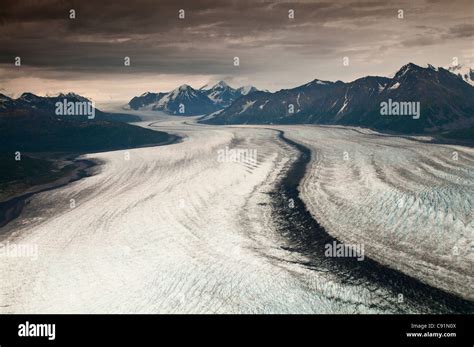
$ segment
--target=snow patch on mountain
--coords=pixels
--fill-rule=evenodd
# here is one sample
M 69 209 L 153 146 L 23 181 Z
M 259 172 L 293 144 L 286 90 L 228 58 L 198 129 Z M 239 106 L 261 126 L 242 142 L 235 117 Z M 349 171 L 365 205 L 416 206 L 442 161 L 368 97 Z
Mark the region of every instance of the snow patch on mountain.
M 261 110 L 266 106 L 269 101 L 270 100 L 266 100 L 263 104 L 259 106 L 259 110 L 260 108 Z
M 249 85 L 248 86 L 244 86 L 237 89 L 238 92 L 242 95 L 247 95 L 253 92 L 258 90 L 254 87 Z
M 238 113 L 242 113 L 244 112 L 249 108 L 254 105 L 256 101 L 255 100 L 253 101 L 248 101 L 243 105 L 242 110 Z
M 396 83 L 389 87 L 388 89 L 390 90 L 394 90 L 399 88 L 401 84 L 399 83 L 401 82 L 396 82 Z
M 447 67 L 448 71 L 452 72 L 454 74 L 459 76 L 466 82 L 473 86 L 474 86 L 474 70 L 470 67 L 466 65 L 459 64 L 455 66 L 450 65 L 452 66 Z
M 306 84 L 305 86 L 322 85 L 327 85 L 333 83 L 329 81 L 324 81 L 316 79 Z

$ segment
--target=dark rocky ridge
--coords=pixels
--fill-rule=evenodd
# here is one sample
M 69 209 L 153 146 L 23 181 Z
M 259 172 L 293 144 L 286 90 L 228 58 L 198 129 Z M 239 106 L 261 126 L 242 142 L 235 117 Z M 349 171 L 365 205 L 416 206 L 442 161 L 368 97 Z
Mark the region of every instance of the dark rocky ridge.
M 285 89 L 274 93 L 266 92 L 256 92 L 238 99 L 226 109 L 211 117 L 204 118 L 201 122 L 211 124 L 332 124 L 367 127 L 382 131 L 409 133 L 432 133 L 444 130 L 460 129 L 474 125 L 474 87 L 467 83 L 459 76 L 445 69 L 430 67 L 424 68 L 411 63 L 404 66 L 392 78 L 368 76 L 348 83 L 315 80 L 304 85 L 291 89 Z M 381 116 L 380 111 L 380 103 L 390 100 L 402 102 L 412 101 L 420 103 L 420 119 L 414 119 L 410 116 Z M 290 106 L 294 108 L 291 113 Z

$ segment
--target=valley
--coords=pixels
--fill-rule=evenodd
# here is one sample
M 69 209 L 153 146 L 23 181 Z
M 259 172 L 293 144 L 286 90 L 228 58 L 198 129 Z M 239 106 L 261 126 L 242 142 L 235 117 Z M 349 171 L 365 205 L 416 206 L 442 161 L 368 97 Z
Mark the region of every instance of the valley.
M 19 217 L 2 228 L 1 242 L 38 245 L 38 259 L 6 258 L 0 265 L 0 309 L 2 313 L 396 313 L 474 312 L 471 294 L 473 254 L 469 253 L 472 240 L 472 165 L 474 154 L 471 148 L 431 144 L 354 128 L 314 126 L 219 126 L 198 124 L 195 117 L 176 117 L 144 111 L 139 126 L 181 137 L 182 141 L 168 145 L 84 154 L 79 158 L 101 162 L 93 175 L 59 188 L 34 195 Z M 335 239 L 348 244 L 364 244 L 364 260 L 324 257 L 324 244 Z M 257 154 L 255 161 L 235 156 L 218 156 L 227 149 Z M 452 151 L 458 151 L 460 160 L 450 161 Z

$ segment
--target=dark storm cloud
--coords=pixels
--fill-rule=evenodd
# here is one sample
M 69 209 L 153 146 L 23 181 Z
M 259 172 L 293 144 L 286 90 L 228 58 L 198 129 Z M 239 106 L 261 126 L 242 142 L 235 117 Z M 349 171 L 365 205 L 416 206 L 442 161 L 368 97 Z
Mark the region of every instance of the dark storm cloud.
M 410 38 L 411 39 L 404 40 L 401 44 L 406 47 L 413 47 L 411 48 L 425 46 L 429 45 L 433 45 L 437 43 L 440 37 L 441 36 L 436 36 L 418 35 L 418 36 Z
M 470 38 L 474 36 L 474 24 L 460 24 L 446 29 L 440 29 L 431 27 L 423 26 L 419 26 L 422 30 L 422 34 L 417 34 L 412 37 L 401 42 L 402 45 L 408 47 L 419 47 L 429 45 L 435 45 L 448 40 L 459 38 Z M 471 42 L 471 47 L 474 43 L 474 42 Z
M 67 80 L 72 72 L 107 75 L 129 73 L 145 74 L 149 73 L 190 75 L 194 74 L 227 76 L 258 73 L 261 79 L 265 71 L 270 81 L 276 71 L 288 70 L 291 63 L 293 73 L 286 78 L 299 80 L 304 76 L 303 67 L 307 65 L 312 69 L 316 65 L 336 71 L 336 65 L 345 54 L 357 61 L 370 63 L 382 59 L 393 59 L 393 65 L 401 65 L 407 61 L 396 62 L 390 55 L 395 50 L 442 44 L 451 40 L 461 40 L 472 36 L 473 30 L 469 15 L 473 9 L 472 0 L 434 1 L 419 1 L 400 0 L 395 4 L 390 1 L 345 1 L 189 0 L 121 0 L 89 1 L 39 0 L 2 0 L 0 11 L 0 63 L 10 67 L 15 56 L 20 56 L 24 66 L 34 68 L 35 73 L 45 77 L 53 71 L 56 79 L 62 73 Z M 132 65 L 124 71 L 123 60 L 126 55 L 131 58 Z M 234 56 L 239 56 L 241 64 L 238 70 L 232 66 Z M 183 20 L 178 19 L 178 9 L 184 9 L 187 17 Z M 295 9 L 295 20 L 288 19 L 288 9 Z M 76 10 L 76 20 L 68 19 L 70 9 Z M 405 20 L 397 18 L 398 9 L 404 9 Z M 405 51 L 400 54 L 406 57 L 410 51 Z
M 227 73 L 234 56 L 250 54 L 252 49 L 279 47 L 297 50 L 314 41 L 311 37 L 295 40 L 288 31 L 303 30 L 310 33 L 331 19 L 340 19 L 347 15 L 354 16 L 355 10 L 326 2 L 301 3 L 260 1 L 143 1 L 103 1 L 95 3 L 76 3 L 65 1 L 33 1 L 25 2 L 7 1 L 0 16 L 3 49 L 0 55 L 0 63 L 11 63 L 13 56 L 22 56 L 28 65 L 61 69 L 90 69 L 99 72 L 108 72 L 120 67 L 124 56 L 134 57 L 132 67 L 138 71 L 151 69 L 173 73 L 217 73 Z M 259 69 L 264 62 L 246 60 L 241 69 Z M 290 8 L 295 9 L 298 21 L 289 21 L 286 14 Z M 67 18 L 70 8 L 75 9 L 77 18 L 73 21 Z M 178 19 L 177 13 L 182 7 L 186 12 L 185 20 Z M 327 44 L 319 37 L 316 43 L 330 47 L 332 39 L 328 37 Z M 360 14 L 371 10 L 365 6 L 361 6 Z
M 474 36 L 474 24 L 461 24 L 453 27 L 449 29 L 449 34 L 454 37 L 461 37 L 461 38 Z

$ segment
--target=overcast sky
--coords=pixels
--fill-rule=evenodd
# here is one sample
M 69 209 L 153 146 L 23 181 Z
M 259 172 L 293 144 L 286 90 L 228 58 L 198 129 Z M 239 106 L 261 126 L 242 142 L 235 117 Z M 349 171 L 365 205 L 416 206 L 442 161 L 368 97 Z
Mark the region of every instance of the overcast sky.
M 455 56 L 461 64 L 474 66 L 474 0 L 349 1 L 308 1 L 142 0 L 126 1 L 2 0 L 0 12 L 0 92 L 14 97 L 27 90 L 41 95 L 72 91 L 99 101 L 125 101 L 146 91 L 168 91 L 185 82 L 196 88 L 222 79 L 235 87 L 251 84 L 261 89 L 276 90 L 295 87 L 314 79 L 350 81 L 366 75 L 390 76 L 408 61 L 421 65 L 449 66 Z M 14 65 L 15 56 L 21 57 L 21 68 Z M 179 9 L 185 9 L 185 19 L 178 19 Z M 69 19 L 70 9 L 76 10 L 76 19 Z M 131 66 L 124 66 L 125 56 L 130 57 Z M 239 57 L 241 66 L 234 66 L 234 57 Z M 343 57 L 349 57 L 349 66 L 343 66 Z M 288 18 L 289 9 L 294 9 L 294 19 Z M 403 10 L 403 19 L 398 19 L 399 9 Z

